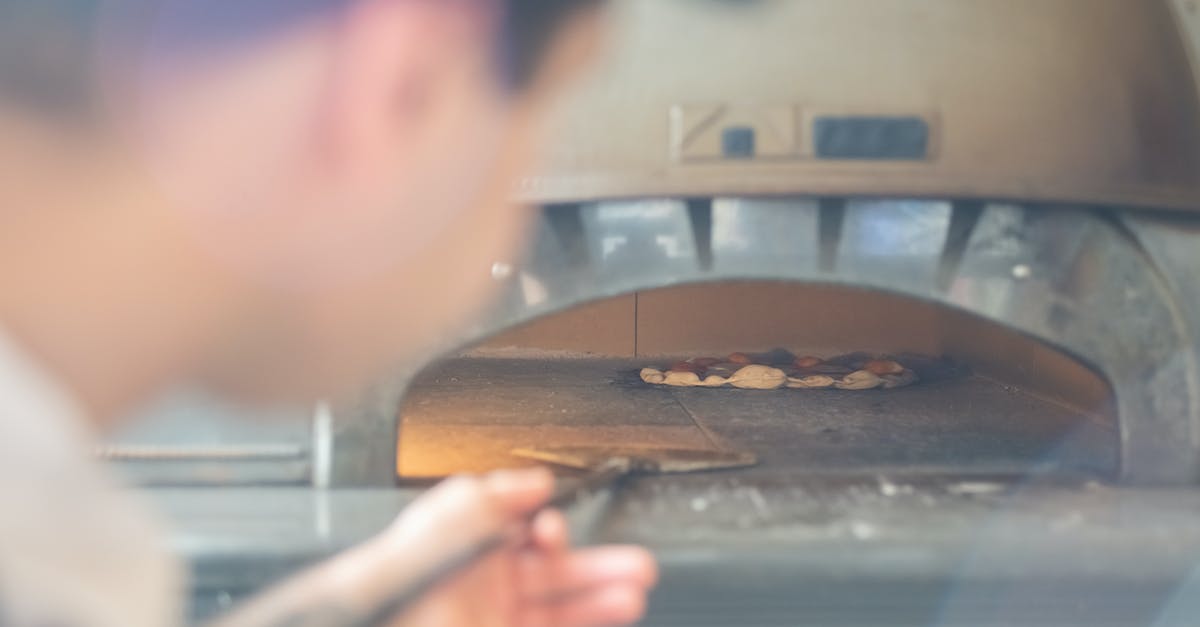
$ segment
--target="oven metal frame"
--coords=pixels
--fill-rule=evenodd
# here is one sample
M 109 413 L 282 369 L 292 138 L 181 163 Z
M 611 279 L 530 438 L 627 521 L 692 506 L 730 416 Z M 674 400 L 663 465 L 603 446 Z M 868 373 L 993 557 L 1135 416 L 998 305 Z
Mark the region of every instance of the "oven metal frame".
M 931 301 L 985 318 L 1044 342 L 1083 361 L 1107 379 L 1113 389 L 1120 432 L 1120 481 L 1127 484 L 1177 485 L 1194 483 L 1200 473 L 1200 291 L 1195 274 L 1200 252 L 1200 220 L 1073 206 L 1020 206 L 1011 203 L 734 198 L 727 199 L 614 201 L 546 207 L 541 214 L 530 259 L 505 277 L 504 296 L 491 314 L 469 331 L 467 342 L 483 339 L 502 330 L 581 303 L 636 291 L 700 282 L 764 280 L 827 284 L 880 290 L 900 296 Z M 353 405 L 337 408 L 334 485 L 392 485 L 394 480 L 397 415 L 407 380 L 416 371 L 407 371 L 373 388 Z M 888 228 L 886 247 L 855 234 Z M 742 246 L 721 237 L 731 231 L 751 234 L 752 245 Z

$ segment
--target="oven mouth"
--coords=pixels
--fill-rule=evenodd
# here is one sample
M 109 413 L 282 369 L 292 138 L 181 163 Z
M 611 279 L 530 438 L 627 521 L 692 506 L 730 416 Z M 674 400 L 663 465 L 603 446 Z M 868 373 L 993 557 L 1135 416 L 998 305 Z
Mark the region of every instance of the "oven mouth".
M 1015 480 L 1033 475 L 1107 480 L 1120 475 L 1120 438 L 1112 387 L 1102 375 L 1069 353 L 995 322 L 945 305 L 877 289 L 776 281 L 738 281 L 686 285 L 643 291 L 597 301 L 533 320 L 431 365 L 413 379 L 400 409 L 396 472 L 403 482 L 530 463 L 509 454 L 512 448 L 585 444 L 740 449 L 756 452 L 762 461 L 757 467 L 720 474 L 733 480 L 787 480 L 810 475 L 944 476 Z M 638 377 L 640 367 L 663 367 L 679 359 L 781 348 L 824 357 L 854 353 L 893 357 L 917 371 L 922 381 L 907 388 L 865 390 L 757 390 L 649 386 Z

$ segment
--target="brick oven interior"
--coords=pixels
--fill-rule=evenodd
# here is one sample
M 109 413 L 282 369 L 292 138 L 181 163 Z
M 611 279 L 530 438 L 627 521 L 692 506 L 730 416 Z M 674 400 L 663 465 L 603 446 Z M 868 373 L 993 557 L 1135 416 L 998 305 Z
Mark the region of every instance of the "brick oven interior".
M 756 468 L 704 477 L 653 478 L 645 485 L 692 486 L 702 493 L 721 479 L 782 480 L 801 474 L 923 474 L 1022 477 L 1032 473 L 1109 478 L 1117 471 L 1119 441 L 1110 388 L 1103 378 L 1072 357 L 1000 325 L 939 305 L 874 290 L 780 282 L 729 282 L 689 285 L 633 293 L 587 304 L 514 328 L 434 364 L 414 379 L 400 410 L 398 473 L 402 479 L 426 478 L 527 463 L 508 454 L 516 446 L 599 444 L 750 449 L 763 462 Z M 649 386 L 636 377 L 641 366 L 662 366 L 680 358 L 777 348 L 826 357 L 855 352 L 899 356 L 923 375 L 917 386 L 891 390 L 748 390 Z

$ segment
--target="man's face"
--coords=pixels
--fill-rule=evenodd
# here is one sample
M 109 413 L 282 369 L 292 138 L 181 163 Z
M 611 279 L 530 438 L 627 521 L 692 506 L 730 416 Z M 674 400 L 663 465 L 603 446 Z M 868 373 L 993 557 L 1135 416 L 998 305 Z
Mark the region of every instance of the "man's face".
M 191 231 L 238 292 L 240 307 L 231 313 L 226 342 L 215 346 L 196 376 L 238 396 L 287 398 L 342 391 L 398 359 L 414 360 L 453 341 L 455 332 L 493 293 L 492 265 L 513 260 L 531 212 L 508 202 L 515 180 L 527 170 L 542 102 L 572 63 L 550 63 L 555 70 L 522 95 L 510 92 L 497 77 L 495 3 L 482 0 L 360 0 L 335 13 L 304 19 L 268 37 L 208 54 L 148 54 L 138 73 L 139 95 L 128 126 L 170 207 L 185 213 Z

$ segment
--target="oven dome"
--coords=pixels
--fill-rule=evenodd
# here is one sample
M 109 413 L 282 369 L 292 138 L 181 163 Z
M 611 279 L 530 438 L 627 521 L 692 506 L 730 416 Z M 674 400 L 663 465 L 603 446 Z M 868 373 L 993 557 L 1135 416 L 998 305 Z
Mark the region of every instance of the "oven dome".
M 697 2 L 693 0 L 617 0 L 611 40 L 597 71 L 569 101 L 540 174 L 523 182 L 523 198 L 535 202 L 564 202 L 618 197 L 811 194 L 997 198 L 1143 206 L 1200 210 L 1200 107 L 1194 70 L 1200 48 L 1200 8 L 1183 0 L 927 0 L 762 0 L 755 2 Z

